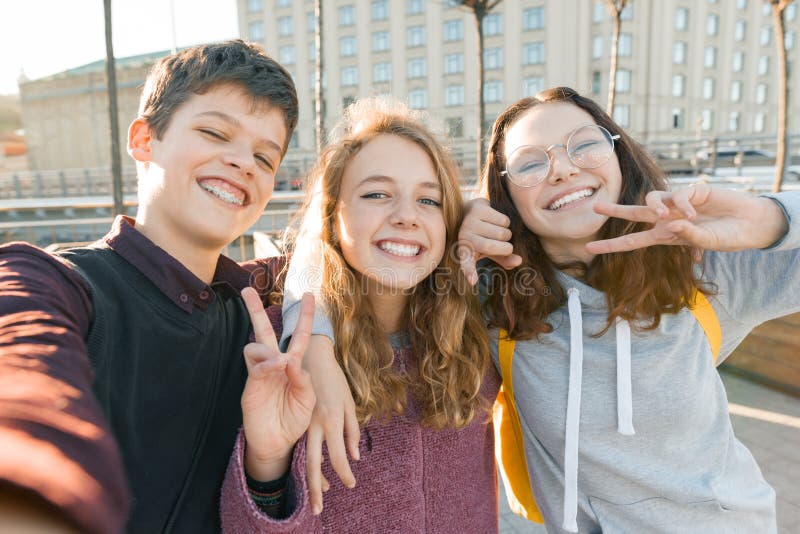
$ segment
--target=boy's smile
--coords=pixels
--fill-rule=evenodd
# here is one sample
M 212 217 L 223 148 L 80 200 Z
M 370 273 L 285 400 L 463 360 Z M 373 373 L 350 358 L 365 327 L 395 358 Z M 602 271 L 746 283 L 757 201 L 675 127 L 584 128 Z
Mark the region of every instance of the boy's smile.
M 158 245 L 168 250 L 188 245 L 217 253 L 257 221 L 272 194 L 275 174 L 281 159 L 287 131 L 281 111 L 267 106 L 254 106 L 251 97 L 236 85 L 220 85 L 202 94 L 193 95 L 178 107 L 160 139 L 156 138 L 143 120 L 137 119 L 131 127 L 129 150 L 140 165 L 139 182 L 140 207 L 137 216 L 137 228 Z

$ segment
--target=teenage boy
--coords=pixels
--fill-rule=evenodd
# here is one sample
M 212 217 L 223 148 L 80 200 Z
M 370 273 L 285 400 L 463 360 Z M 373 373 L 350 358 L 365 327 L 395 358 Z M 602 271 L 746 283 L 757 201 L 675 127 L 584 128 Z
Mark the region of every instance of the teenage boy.
M 136 218 L 118 217 L 108 235 L 93 245 L 50 255 L 28 244 L 14 243 L 0 247 L 0 497 L 33 498 L 44 507 L 61 514 L 84 532 L 219 532 L 219 490 L 242 417 L 240 400 L 247 373 L 242 353 L 250 335 L 250 319 L 238 291 L 250 284 L 252 273 L 221 255 L 221 249 L 257 221 L 272 193 L 275 174 L 297 122 L 297 96 L 289 73 L 257 47 L 238 40 L 186 49 L 163 59 L 151 71 L 142 94 L 139 116 L 129 127 L 128 150 L 137 165 L 139 206 Z M 272 279 L 268 275 L 259 289 L 269 289 Z

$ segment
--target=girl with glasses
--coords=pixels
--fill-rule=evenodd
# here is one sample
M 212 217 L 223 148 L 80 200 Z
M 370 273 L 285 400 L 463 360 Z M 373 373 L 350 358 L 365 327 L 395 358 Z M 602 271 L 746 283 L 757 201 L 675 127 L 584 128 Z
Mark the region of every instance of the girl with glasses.
M 336 340 L 335 361 L 344 370 L 361 430 L 354 455 L 361 459 L 352 468 L 358 484 L 350 488 L 334 477 L 331 461 L 322 462 L 322 472 L 330 484 L 324 505 L 308 496 L 305 465 L 314 461 L 305 435 L 315 398 L 310 376 L 300 369 L 298 352 L 293 345 L 287 356 L 280 354 L 270 323 L 254 291 L 244 293 L 257 341 L 244 349 L 250 375 L 242 399 L 244 425 L 223 487 L 222 524 L 225 532 L 497 532 L 497 487 L 489 409 L 500 384 L 492 365 L 477 297 L 463 275 L 452 252 L 464 210 L 455 165 L 446 150 L 423 124 L 423 116 L 381 99 L 367 99 L 350 106 L 312 175 L 297 234 L 291 240 L 313 266 L 303 274 L 322 281 L 318 290 L 331 321 Z M 299 334 L 295 342 L 308 340 Z
M 461 229 L 463 267 L 472 282 L 479 281 L 473 260 L 488 255 L 510 271 L 488 263 L 480 274 L 495 361 L 503 340 L 513 340 L 511 378 L 522 432 L 529 482 L 548 532 L 776 532 L 775 493 L 765 480 L 751 454 L 733 434 L 725 391 L 716 369 L 756 324 L 800 310 L 800 195 L 796 193 L 756 196 L 699 185 L 670 193 L 664 175 L 647 155 L 596 103 L 563 86 L 511 104 L 494 123 L 482 188 L 489 202 L 475 200 Z M 697 313 L 706 302 L 704 321 Z M 698 264 L 696 250 L 706 250 Z

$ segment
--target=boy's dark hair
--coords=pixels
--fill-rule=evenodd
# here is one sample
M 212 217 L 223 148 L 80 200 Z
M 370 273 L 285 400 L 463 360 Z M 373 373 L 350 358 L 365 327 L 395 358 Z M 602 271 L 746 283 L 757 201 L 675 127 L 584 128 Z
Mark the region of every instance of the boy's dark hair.
M 259 46 L 238 40 L 230 40 L 219 43 L 199 45 L 182 50 L 159 60 L 150 71 L 140 100 L 139 115 L 146 120 L 157 138 L 161 137 L 167 129 L 173 114 L 179 106 L 194 94 L 203 94 L 220 84 L 233 84 L 242 88 L 252 97 L 254 108 L 265 105 L 282 110 L 287 133 L 283 149 L 284 154 L 298 120 L 298 102 L 294 83 L 289 73 L 276 61 L 267 55 Z

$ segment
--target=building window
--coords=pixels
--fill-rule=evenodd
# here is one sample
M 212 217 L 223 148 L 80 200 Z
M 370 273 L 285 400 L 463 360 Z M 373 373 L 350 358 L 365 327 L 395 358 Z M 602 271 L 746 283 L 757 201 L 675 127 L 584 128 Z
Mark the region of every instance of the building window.
M 389 82 L 391 79 L 391 64 L 387 62 L 381 62 L 373 65 L 373 82 L 376 83 Z
M 463 22 L 460 18 L 456 20 L 449 20 L 444 22 L 444 41 L 447 42 L 455 41 L 459 41 L 463 39 Z
M 306 13 L 306 31 L 309 33 L 315 33 L 316 29 L 316 17 L 313 11 Z
M 598 23 L 602 22 L 605 18 L 606 14 L 605 5 L 604 7 L 605 1 L 603 0 L 599 0 L 594 2 L 593 17 L 593 22 Z
M 797 3 L 795 2 L 787 6 L 785 10 L 785 21 L 794 21 L 797 17 Z
M 620 33 L 619 37 L 618 46 L 618 55 L 622 57 L 630 57 L 632 54 L 632 38 L 631 34 L 627 33 Z
M 444 62 L 444 74 L 453 74 L 462 73 L 464 69 L 464 57 L 463 53 L 454 53 L 445 55 Z
M 616 77 L 615 90 L 620 93 L 626 93 L 630 92 L 631 88 L 631 71 L 626 69 L 618 69 L 616 73 Z
M 341 69 L 341 86 L 353 86 L 358 85 L 358 71 L 356 67 L 345 67 Z
M 771 40 L 771 26 L 762 26 L 760 34 L 760 43 L 762 46 L 766 46 L 770 44 Z
M 712 78 L 704 78 L 703 81 L 702 92 L 704 100 L 710 100 L 714 98 L 715 90 L 715 80 Z
M 425 32 L 423 26 L 412 26 L 407 29 L 407 47 L 420 47 L 425 45 Z
M 339 26 L 351 26 L 355 24 L 355 7 L 352 5 L 346 5 L 338 8 L 338 20 Z
M 771 2 L 768 1 L 763 4 L 762 5 L 762 16 L 770 16 L 772 12 L 771 6 Z
M 672 96 L 676 97 L 680 97 L 684 96 L 685 88 L 685 77 L 682 75 L 673 75 L 672 80 Z
M 689 10 L 686 8 L 677 8 L 675 16 L 675 30 L 682 31 L 688 30 L 689 22 Z
M 256 12 L 260 12 L 262 9 L 262 1 L 260 0 L 248 0 L 247 4 L 248 12 L 252 13 Z
M 630 107 L 627 105 L 615 105 L 612 115 L 613 119 L 619 126 L 624 128 L 630 126 Z
M 454 106 L 463 105 L 464 101 L 464 89 L 463 85 L 454 85 L 448 86 L 445 90 L 445 106 Z
M 740 116 L 739 112 L 734 111 L 730 113 L 729 118 L 728 131 L 735 132 L 739 130 Z
M 602 76 L 600 71 L 593 71 L 592 76 L 591 92 L 595 95 L 599 95 L 601 91 L 601 84 Z
M 528 77 L 523 80 L 522 96 L 534 96 L 538 93 L 544 89 L 544 77 Z
M 545 62 L 545 55 L 544 42 L 531 42 L 529 43 L 525 43 L 523 47 L 523 65 L 542 64 Z
M 736 3 L 736 5 L 737 9 L 741 10 L 745 10 L 747 7 L 747 0 L 737 0 Z
M 758 63 L 758 75 L 764 75 L 768 74 L 769 70 L 769 56 L 760 56 Z
M 422 78 L 426 76 L 426 59 L 423 57 L 418 57 L 409 59 L 407 65 L 408 72 L 407 73 L 408 78 Z
M 740 20 L 735 23 L 734 32 L 734 41 L 741 41 L 745 40 L 746 36 L 746 22 L 741 20 Z
M 460 118 L 452 117 L 445 120 L 448 133 L 451 138 L 458 138 L 463 137 L 463 120 Z
M 485 16 L 483 20 L 483 31 L 485 36 L 494 36 L 502 34 L 502 14 L 498 13 L 494 13 Z
M 292 35 L 293 31 L 292 18 L 291 16 L 278 17 L 278 36 L 288 36 Z
M 309 61 L 315 62 L 316 60 L 316 53 L 317 51 L 315 42 L 309 42 L 308 45 L 308 53 Z
M 712 129 L 713 125 L 713 111 L 708 109 L 704 109 L 701 114 L 701 129 L 704 131 L 708 131 Z
M 594 36 L 592 43 L 592 59 L 599 59 L 603 57 L 603 36 Z
M 291 0 L 277 0 L 277 7 L 289 7 L 291 4 Z
M 715 14 L 708 14 L 706 21 L 706 34 L 709 36 L 715 36 L 718 34 L 719 24 L 719 16 Z
M 706 46 L 704 50 L 704 68 L 715 68 L 717 65 L 717 48 L 713 46 Z
M 371 3 L 371 17 L 372 21 L 378 21 L 387 20 L 389 15 L 388 6 L 388 0 L 376 0 Z
M 742 82 L 738 80 L 734 80 L 731 84 L 730 99 L 733 102 L 738 102 L 741 100 L 742 88 Z
M 423 0 L 407 0 L 406 8 L 406 13 L 409 15 L 419 14 L 424 12 L 424 4 Z
M 527 31 L 530 30 L 539 30 L 544 29 L 544 7 L 535 7 L 533 8 L 525 9 L 523 12 L 523 30 Z
M 371 46 L 373 52 L 378 52 L 385 51 L 389 50 L 390 44 L 390 36 L 388 31 L 380 31 L 378 32 L 373 32 L 371 36 Z
M 733 53 L 732 60 L 732 72 L 741 72 L 744 67 L 744 52 L 739 51 Z
M 488 70 L 501 69 L 503 68 L 503 50 L 501 47 L 485 48 L 484 51 L 484 69 Z
M 484 102 L 487 103 L 501 102 L 503 99 L 503 89 L 501 81 L 489 81 L 485 83 L 484 90 Z
M 341 57 L 346 57 L 355 56 L 357 51 L 356 43 L 356 39 L 353 35 L 339 38 L 339 53 Z
M 423 109 L 427 107 L 427 90 L 419 88 L 421 89 L 415 89 L 410 91 L 408 97 L 409 102 L 409 106 L 413 109 Z
M 672 129 L 682 129 L 684 124 L 684 112 L 682 108 L 672 108 Z
M 765 104 L 767 97 L 767 84 L 758 84 L 756 88 L 756 103 L 761 104 Z
M 345 109 L 349 107 L 351 105 L 356 102 L 357 98 L 356 96 L 352 95 L 348 95 L 343 97 L 342 102 L 342 108 Z
M 264 37 L 264 26 L 262 21 L 255 21 L 249 23 L 248 28 L 248 37 L 250 41 L 262 41 Z
M 291 46 L 281 46 L 279 49 L 279 60 L 281 64 L 286 65 L 291 65 L 295 63 L 295 47 L 290 45 Z
M 784 45 L 787 51 L 788 50 L 792 50 L 794 47 L 794 32 L 792 31 L 787 31 L 784 35 Z
M 632 20 L 633 18 L 633 4 L 629 1 L 626 6 L 625 6 L 620 14 L 620 20 Z
M 759 133 L 764 131 L 765 127 L 765 119 L 766 117 L 764 112 L 760 112 L 755 114 L 754 119 L 754 131 Z
M 687 44 L 684 42 L 675 42 L 673 48 L 673 64 L 685 64 L 687 55 Z

